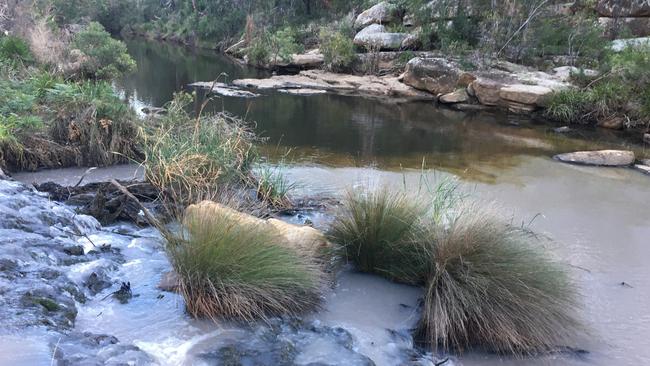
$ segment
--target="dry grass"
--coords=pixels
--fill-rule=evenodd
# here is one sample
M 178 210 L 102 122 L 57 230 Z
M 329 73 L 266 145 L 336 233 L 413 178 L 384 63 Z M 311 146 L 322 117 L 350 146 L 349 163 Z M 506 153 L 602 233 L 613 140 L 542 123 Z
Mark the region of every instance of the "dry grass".
M 238 119 L 226 114 L 220 114 L 191 118 L 185 109 L 193 100 L 192 96 L 180 93 L 168 106 L 168 112 L 161 120 L 151 122 L 158 125 L 145 133 L 145 159 L 144 163 L 146 179 L 160 190 L 172 211 L 182 210 L 189 205 L 205 200 L 218 201 L 225 187 L 246 181 L 249 177 L 251 165 L 255 158 L 254 141 L 256 136 Z
M 420 335 L 435 348 L 439 347 L 446 351 L 458 351 L 477 346 L 499 353 L 526 354 L 548 351 L 560 346 L 565 346 L 580 329 L 580 320 L 575 317 L 577 306 L 577 292 L 570 278 L 567 267 L 553 260 L 544 247 L 543 241 L 526 229 L 512 226 L 500 219 L 494 211 L 474 204 L 462 210 L 448 228 L 434 228 L 425 230 L 422 236 L 422 244 L 428 249 L 431 262 L 426 288 L 423 315 L 419 328 Z
M 500 353 L 523 355 L 552 350 L 569 344 L 573 336 L 582 330 L 576 315 L 578 306 L 577 291 L 569 275 L 568 268 L 552 258 L 545 247 L 546 242 L 526 228 L 512 226 L 492 208 L 464 202 L 454 183 L 444 181 L 418 197 L 411 197 L 399 191 L 390 192 L 386 189 L 368 192 L 356 192 L 349 195 L 331 227 L 331 238 L 344 248 L 346 256 L 362 271 L 372 272 L 399 282 L 425 286 L 425 295 L 422 318 L 418 328 L 418 337 L 435 349 L 458 352 L 476 347 Z
M 318 307 L 323 283 L 323 272 L 313 259 L 282 245 L 282 239 L 265 225 L 256 225 L 244 222 L 241 218 L 224 210 L 209 210 L 196 209 L 188 210 L 183 221 L 183 236 L 170 243 L 168 250 L 180 279 L 180 291 L 184 298 L 188 312 L 195 317 L 206 317 L 214 320 L 223 319 L 234 319 L 246 321 L 264 320 L 272 316 L 297 316 Z

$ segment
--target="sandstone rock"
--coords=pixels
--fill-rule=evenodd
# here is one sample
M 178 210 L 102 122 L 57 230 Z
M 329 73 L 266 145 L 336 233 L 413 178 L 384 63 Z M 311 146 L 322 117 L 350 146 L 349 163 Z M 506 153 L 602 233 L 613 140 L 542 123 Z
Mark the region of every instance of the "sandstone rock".
M 543 106 L 546 98 L 553 91 L 549 88 L 543 86 L 518 84 L 510 85 L 502 87 L 499 91 L 499 97 L 505 100 L 522 104 L 534 106 Z
M 361 29 L 366 27 L 371 24 L 386 24 L 394 21 L 394 15 L 391 6 L 388 2 L 384 1 L 375 5 L 359 14 L 356 19 L 354 23 L 354 29 Z
M 635 160 L 635 156 L 632 151 L 616 150 L 602 150 L 598 151 L 583 151 L 561 154 L 554 156 L 555 159 L 563 162 L 587 165 L 608 166 L 628 166 L 633 164 Z
M 618 130 L 623 128 L 625 124 L 625 118 L 618 116 L 614 116 L 616 117 L 613 117 L 598 121 L 597 126 L 605 128 Z
M 224 96 L 232 97 L 251 98 L 257 97 L 260 95 L 251 92 L 239 89 L 231 85 L 226 84 L 222 83 L 204 82 L 194 82 L 196 83 L 189 84 L 189 86 L 202 88 L 206 89 L 210 89 L 212 86 L 212 93 Z
M 226 217 L 234 218 L 239 225 L 253 229 L 259 229 L 266 230 L 282 238 L 278 243 L 282 245 L 304 254 L 313 255 L 314 258 L 319 257 L 323 250 L 331 245 L 323 233 L 311 227 L 294 225 L 275 219 L 264 220 L 217 203 L 209 201 L 203 201 L 201 203 L 189 206 L 185 212 L 185 216 L 206 216 L 227 215 Z
M 441 103 L 450 104 L 459 103 L 463 103 L 468 101 L 469 97 L 465 89 L 457 89 L 457 90 L 451 93 L 445 94 L 440 97 L 439 100 Z
M 502 104 L 501 98 L 499 94 L 500 89 L 504 86 L 502 83 L 489 79 L 484 79 L 480 78 L 472 82 L 471 89 L 481 104 L 491 106 L 497 106 Z
M 650 17 L 630 17 L 612 18 L 602 17 L 597 20 L 605 30 L 606 37 L 613 38 L 622 31 L 625 30 L 630 32 L 633 37 L 645 37 L 650 36 Z
M 557 67 L 552 70 L 553 76 L 554 76 L 561 81 L 565 82 L 569 82 L 573 74 L 577 74 L 583 72 L 585 76 L 594 77 L 598 76 L 598 71 L 590 69 L 580 69 L 574 66 L 560 66 L 562 67 Z
M 447 94 L 456 90 L 460 85 L 462 73 L 458 67 L 454 63 L 442 58 L 414 58 L 407 63 L 404 75 L 403 82 L 417 89 L 425 90 L 435 95 L 440 94 Z
M 596 11 L 601 15 L 605 17 L 650 17 L 650 1 L 646 0 L 599 0 L 596 5 Z
M 650 175 L 650 166 L 647 165 L 637 164 L 633 166 L 635 167 L 634 168 L 639 171 L 645 174 L 646 174 Z
M 646 144 L 650 144 L 650 133 L 645 133 L 643 136 L 643 140 Z
M 319 68 L 324 62 L 324 55 L 317 49 L 311 50 L 303 54 L 296 54 L 292 55 L 292 59 L 289 66 L 295 66 L 299 68 L 306 69 Z
M 413 40 L 413 36 L 405 33 L 392 33 L 386 32 L 386 28 L 382 25 L 378 24 L 372 24 L 358 32 L 353 41 L 355 45 L 368 48 L 376 48 L 388 50 L 398 50 L 402 48 L 403 44 L 407 46 L 411 45 L 417 39 Z
M 619 52 L 623 51 L 626 47 L 650 47 L 650 37 L 638 37 L 640 38 L 621 39 L 617 39 L 612 41 L 611 49 L 615 52 Z

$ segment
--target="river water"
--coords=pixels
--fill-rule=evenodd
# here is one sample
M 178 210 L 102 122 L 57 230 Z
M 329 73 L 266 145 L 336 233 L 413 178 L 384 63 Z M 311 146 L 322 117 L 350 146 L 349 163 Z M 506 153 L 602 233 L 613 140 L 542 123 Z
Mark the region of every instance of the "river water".
M 337 196 L 352 186 L 384 184 L 417 188 L 423 174 L 433 179 L 449 176 L 458 178 L 469 195 L 485 201 L 496 201 L 505 212 L 527 223 L 534 218 L 533 228 L 558 242 L 553 251 L 573 268 L 583 294 L 583 316 L 589 332 L 577 344 L 586 354 L 558 354 L 524 360 L 472 352 L 451 358 L 454 365 L 650 365 L 650 243 L 650 178 L 630 169 L 580 167 L 553 162 L 551 155 L 578 149 L 633 148 L 640 156 L 646 153 L 642 146 L 626 145 L 617 133 L 583 129 L 564 134 L 555 133 L 546 122 L 493 112 L 465 113 L 437 107 L 429 103 L 394 104 L 375 100 L 333 95 L 302 96 L 268 93 L 254 99 L 218 98 L 211 105 L 212 110 L 225 110 L 253 122 L 258 133 L 269 138 L 261 153 L 272 163 L 281 162 L 289 179 L 299 183 L 295 195 Z M 123 307 L 94 298 L 79 309 L 75 330 L 114 335 L 123 343 L 134 344 L 161 364 L 213 364 L 210 355 L 222 345 L 245 341 L 272 355 L 276 347 L 259 343 L 261 329 L 244 331 L 239 327 L 191 320 L 183 313 L 180 299 L 170 293 L 160 298 L 154 285 L 168 265 L 155 234 L 122 227 L 144 239 L 94 233 L 93 242 L 110 241 L 125 256 L 110 276 L 130 279 L 139 297 Z M 275 332 L 276 339 L 288 339 L 302 348 L 294 361 L 298 364 L 329 362 L 334 365 L 363 364 L 369 358 L 379 365 L 403 364 L 409 358 L 410 338 L 403 332 L 413 325 L 415 304 L 420 290 L 392 284 L 377 278 L 346 271 L 340 276 L 337 287 L 328 296 L 325 310 L 309 319 L 310 326 Z M 138 63 L 138 71 L 115 85 L 135 107 L 162 106 L 175 92 L 191 82 L 266 76 L 263 72 L 246 68 L 208 51 L 194 51 L 171 45 L 128 39 L 128 49 Z M 75 183 L 82 169 L 16 176 L 26 182 L 63 179 Z M 131 167 L 94 171 L 97 179 L 107 176 L 127 177 L 134 174 Z M 69 277 L 78 281 L 95 265 L 106 266 L 106 260 L 90 265 L 86 263 L 72 268 Z M 26 353 L 47 360 L 39 350 L 48 349 L 35 341 Z M 1 338 L 0 350 L 10 349 L 18 341 L 10 336 Z M 0 364 L 12 359 L 0 357 Z M 349 334 L 353 346 L 345 342 Z

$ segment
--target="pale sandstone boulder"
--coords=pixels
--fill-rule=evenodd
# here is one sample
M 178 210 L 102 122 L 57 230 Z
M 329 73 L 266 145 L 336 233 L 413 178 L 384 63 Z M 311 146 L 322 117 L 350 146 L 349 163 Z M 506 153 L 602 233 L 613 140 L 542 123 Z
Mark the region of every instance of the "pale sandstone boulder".
M 583 151 L 561 154 L 554 156 L 555 159 L 563 162 L 586 165 L 607 166 L 631 166 L 635 161 L 635 157 L 634 152 L 622 150 L 600 150 L 598 151 Z
M 442 103 L 448 104 L 463 103 L 468 101 L 469 100 L 469 96 L 466 90 L 464 89 L 457 89 L 457 90 L 451 93 L 445 94 L 440 97 L 439 100 Z
M 387 24 L 395 20 L 393 12 L 391 7 L 389 3 L 384 1 L 375 5 L 359 14 L 356 19 L 354 23 L 354 29 L 361 29 L 366 27 L 372 24 Z
M 452 93 L 460 86 L 467 86 L 461 84 L 466 83 L 468 79 L 473 79 L 472 75 L 462 72 L 456 64 L 443 58 L 425 58 L 415 57 L 407 63 L 403 78 L 404 83 L 417 89 L 425 90 L 435 95 Z
M 547 96 L 553 92 L 551 88 L 535 85 L 516 84 L 512 85 L 506 85 L 499 89 L 499 97 L 505 100 L 527 105 L 538 106 L 543 106 Z

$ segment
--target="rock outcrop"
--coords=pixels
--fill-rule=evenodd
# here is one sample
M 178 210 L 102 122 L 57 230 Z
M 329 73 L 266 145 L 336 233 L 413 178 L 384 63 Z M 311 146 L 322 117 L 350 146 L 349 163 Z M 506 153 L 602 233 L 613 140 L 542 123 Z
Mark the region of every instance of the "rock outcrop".
M 563 162 L 586 165 L 607 166 L 631 166 L 635 161 L 635 155 L 633 151 L 619 150 L 600 150 L 598 151 L 583 151 L 561 154 L 554 156 L 555 159 Z
M 392 6 L 388 2 L 384 1 L 375 5 L 359 14 L 356 19 L 354 23 L 354 29 L 361 29 L 366 27 L 372 24 L 387 24 L 395 21 L 395 15 Z
M 392 50 L 397 50 L 411 47 L 415 41 L 415 37 L 406 33 L 395 33 L 387 32 L 385 26 L 378 24 L 372 24 L 358 32 L 353 41 L 355 45 L 369 49 Z
M 627 30 L 633 35 L 639 37 L 650 36 L 650 1 L 646 0 L 599 0 L 596 5 L 595 9 L 600 16 L 599 21 L 605 28 L 607 34 L 611 37 L 615 37 L 621 31 Z
M 295 75 L 278 75 L 263 79 L 242 79 L 234 80 L 233 84 L 240 87 L 246 87 L 267 90 L 271 89 L 288 91 L 294 89 L 307 89 L 311 92 L 319 90 L 339 94 L 347 94 L 374 97 L 381 97 L 402 98 L 412 100 L 431 100 L 436 98 L 432 95 L 413 88 L 400 82 L 398 77 L 392 76 L 360 76 L 327 72 L 319 70 L 307 70 Z
M 459 66 L 449 60 L 442 58 L 414 58 L 407 63 L 403 79 L 405 84 L 418 89 L 427 91 L 435 95 L 451 93 L 460 87 L 466 87 L 468 84 L 462 85 L 462 84 L 473 78 L 460 70 Z

